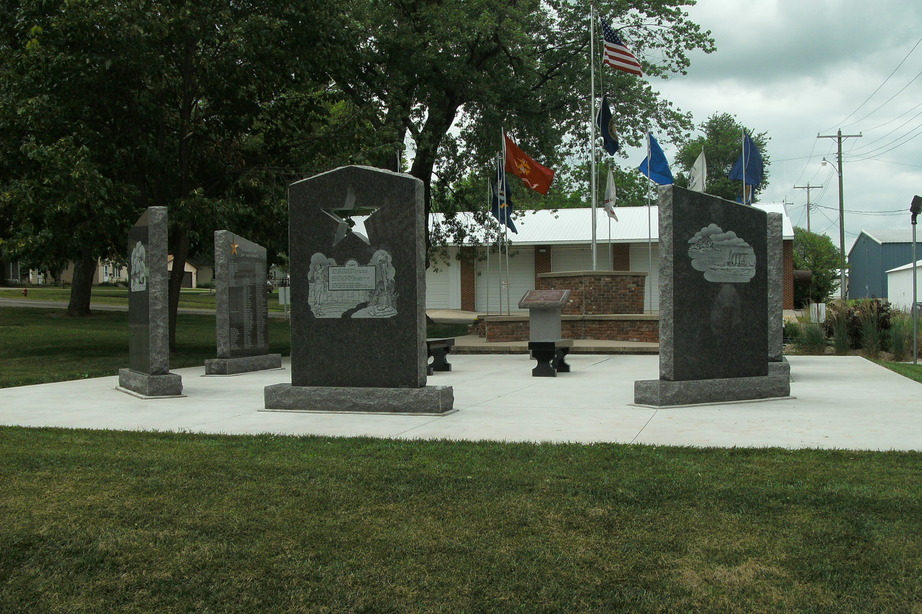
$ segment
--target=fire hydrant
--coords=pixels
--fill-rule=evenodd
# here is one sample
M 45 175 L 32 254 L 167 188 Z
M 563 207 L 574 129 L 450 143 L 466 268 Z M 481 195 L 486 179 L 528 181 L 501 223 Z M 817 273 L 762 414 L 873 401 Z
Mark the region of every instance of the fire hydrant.
M 22 292 L 23 296 L 27 297 L 28 295 L 28 288 L 23 288 Z

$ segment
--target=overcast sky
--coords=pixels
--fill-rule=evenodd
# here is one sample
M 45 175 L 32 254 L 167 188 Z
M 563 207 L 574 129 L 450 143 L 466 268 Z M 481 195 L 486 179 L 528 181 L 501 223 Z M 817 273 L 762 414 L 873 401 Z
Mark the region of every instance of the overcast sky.
M 794 189 L 793 185 L 818 185 L 826 188 L 811 190 L 811 200 L 817 207 L 811 214 L 811 230 L 829 235 L 838 247 L 838 187 L 834 165 L 821 166 L 821 158 L 836 159 L 836 139 L 817 139 L 817 134 L 863 134 L 862 138 L 843 139 L 846 250 L 863 229 L 910 228 L 908 208 L 914 194 L 922 195 L 922 0 L 699 0 L 699 5 L 686 8 L 693 20 L 711 32 L 718 49 L 713 54 L 694 53 L 688 74 L 665 81 L 651 78 L 651 83 L 680 108 L 693 114 L 696 127 L 714 113 L 727 112 L 756 132 L 768 133 L 771 182 L 759 198 L 764 202 L 788 202 L 787 211 L 794 225 L 806 227 L 806 190 Z M 661 141 L 669 161 L 672 165 L 676 148 Z M 644 152 L 632 152 L 630 162 L 639 164 Z

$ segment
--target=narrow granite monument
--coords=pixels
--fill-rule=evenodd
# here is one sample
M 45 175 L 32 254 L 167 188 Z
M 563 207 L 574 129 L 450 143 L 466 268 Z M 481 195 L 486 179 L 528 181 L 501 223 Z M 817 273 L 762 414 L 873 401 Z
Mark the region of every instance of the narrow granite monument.
M 292 184 L 289 189 L 289 241 L 291 300 L 291 384 L 279 384 L 265 388 L 265 409 L 409 413 L 443 413 L 453 410 L 452 387 L 426 386 L 425 259 L 423 184 L 411 176 L 368 167 L 347 166 Z M 366 215 L 363 233 L 354 227 L 353 215 Z
M 167 241 L 167 207 L 149 207 L 128 234 L 129 278 L 129 368 L 119 370 L 119 389 L 144 397 L 165 397 L 182 395 L 182 377 L 169 372 L 169 339 Z
M 769 367 L 769 227 L 767 214 L 759 209 L 673 186 L 660 189 L 659 207 L 660 263 L 660 380 L 635 381 L 635 403 L 662 406 L 785 397 L 790 395 L 789 377 Z M 774 305 L 771 317 L 778 317 Z
M 275 368 L 281 368 L 281 354 L 269 354 L 268 333 L 267 268 L 266 249 L 227 230 L 215 231 L 216 338 L 217 346 L 217 358 L 206 360 L 205 367 L 206 375 L 228 375 Z

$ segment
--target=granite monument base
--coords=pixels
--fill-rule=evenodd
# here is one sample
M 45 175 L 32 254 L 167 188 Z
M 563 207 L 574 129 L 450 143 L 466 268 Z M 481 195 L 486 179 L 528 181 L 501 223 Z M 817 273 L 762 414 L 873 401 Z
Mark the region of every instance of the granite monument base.
M 783 363 L 777 363 L 777 367 L 770 368 L 769 375 L 765 376 L 680 381 L 660 380 L 639 380 L 634 383 L 634 404 L 655 407 L 662 407 L 773 399 L 774 398 L 790 398 L 790 380 L 789 369 L 785 372 Z
M 205 375 L 229 375 L 238 374 L 256 371 L 281 368 L 282 361 L 281 354 L 265 354 L 265 355 L 231 358 L 225 358 L 207 359 L 205 362 Z
M 183 385 L 181 375 L 170 373 L 155 375 L 140 372 L 122 367 L 119 371 L 119 389 L 144 397 L 169 397 L 182 396 Z
M 286 410 L 353 413 L 433 414 L 445 414 L 453 412 L 453 388 L 449 386 L 429 386 L 418 388 L 335 387 L 311 386 L 296 386 L 284 383 L 264 387 L 265 410 Z

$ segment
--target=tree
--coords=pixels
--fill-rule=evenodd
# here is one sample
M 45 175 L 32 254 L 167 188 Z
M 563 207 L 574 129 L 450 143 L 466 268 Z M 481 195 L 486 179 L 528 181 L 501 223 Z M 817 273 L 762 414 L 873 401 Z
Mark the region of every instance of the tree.
M 377 135 L 382 162 L 395 160 L 407 137 L 414 145 L 408 172 L 424 181 L 427 212 L 483 209 L 486 179 L 491 175 L 503 128 L 514 132 L 519 144 L 554 167 L 576 157 L 586 160 L 589 107 L 589 2 L 585 0 L 508 1 L 472 0 L 462 3 L 439 3 L 422 0 L 382 3 L 354 0 L 347 10 L 353 19 L 342 32 L 354 45 L 346 57 L 328 66 L 329 77 L 354 103 L 369 110 L 368 121 Z M 681 2 L 669 0 L 662 2 L 602 2 L 598 13 L 623 25 L 649 76 L 662 76 L 686 70 L 688 49 L 713 50 L 713 41 L 679 9 Z M 691 127 L 690 118 L 662 100 L 646 81 L 626 74 L 613 74 L 609 83 L 620 92 L 614 110 L 618 117 L 629 118 L 621 132 L 626 143 L 639 144 L 648 125 L 657 125 L 675 138 Z
M 8 129 L 2 133 L 4 166 L 13 170 L 0 177 L 0 205 L 14 217 L 13 251 L 36 263 L 46 260 L 55 266 L 68 260 L 95 265 L 96 258 L 122 251 L 126 231 L 147 205 L 169 206 L 174 270 L 170 283 L 171 345 L 175 346 L 175 318 L 185 259 L 192 252 L 210 249 L 214 229 L 241 222 L 252 240 L 270 239 L 278 251 L 286 239 L 285 185 L 340 161 L 336 152 L 350 145 L 363 146 L 357 113 L 317 77 L 315 59 L 329 59 L 333 47 L 328 33 L 337 7 L 332 2 L 307 0 L 291 7 L 268 0 L 169 2 L 158 0 L 76 0 L 60 3 L 37 3 L 6 0 L 4 13 L 13 17 L 0 25 L 0 46 L 5 52 L 0 63 L 0 119 Z M 79 288 L 88 314 L 90 283 L 78 274 L 72 290 L 72 304 Z
M 826 302 L 839 287 L 839 253 L 832 241 L 828 236 L 810 232 L 800 227 L 795 227 L 793 265 L 796 270 L 812 270 L 812 277 L 810 285 L 805 288 L 795 285 L 795 304 L 804 305 L 815 302 Z
M 706 192 L 729 200 L 736 200 L 742 193 L 741 182 L 730 180 L 728 176 L 733 166 L 740 156 L 742 148 L 742 135 L 744 131 L 749 134 L 762 156 L 764 167 L 762 182 L 754 188 L 753 201 L 768 186 L 770 159 L 766 152 L 766 146 L 769 139 L 765 133 L 755 133 L 745 127 L 729 113 L 715 113 L 700 125 L 703 135 L 692 138 L 683 142 L 676 157 L 676 168 L 681 169 L 676 175 L 675 184 L 686 188 L 691 169 L 703 148 L 707 162 L 707 181 Z

